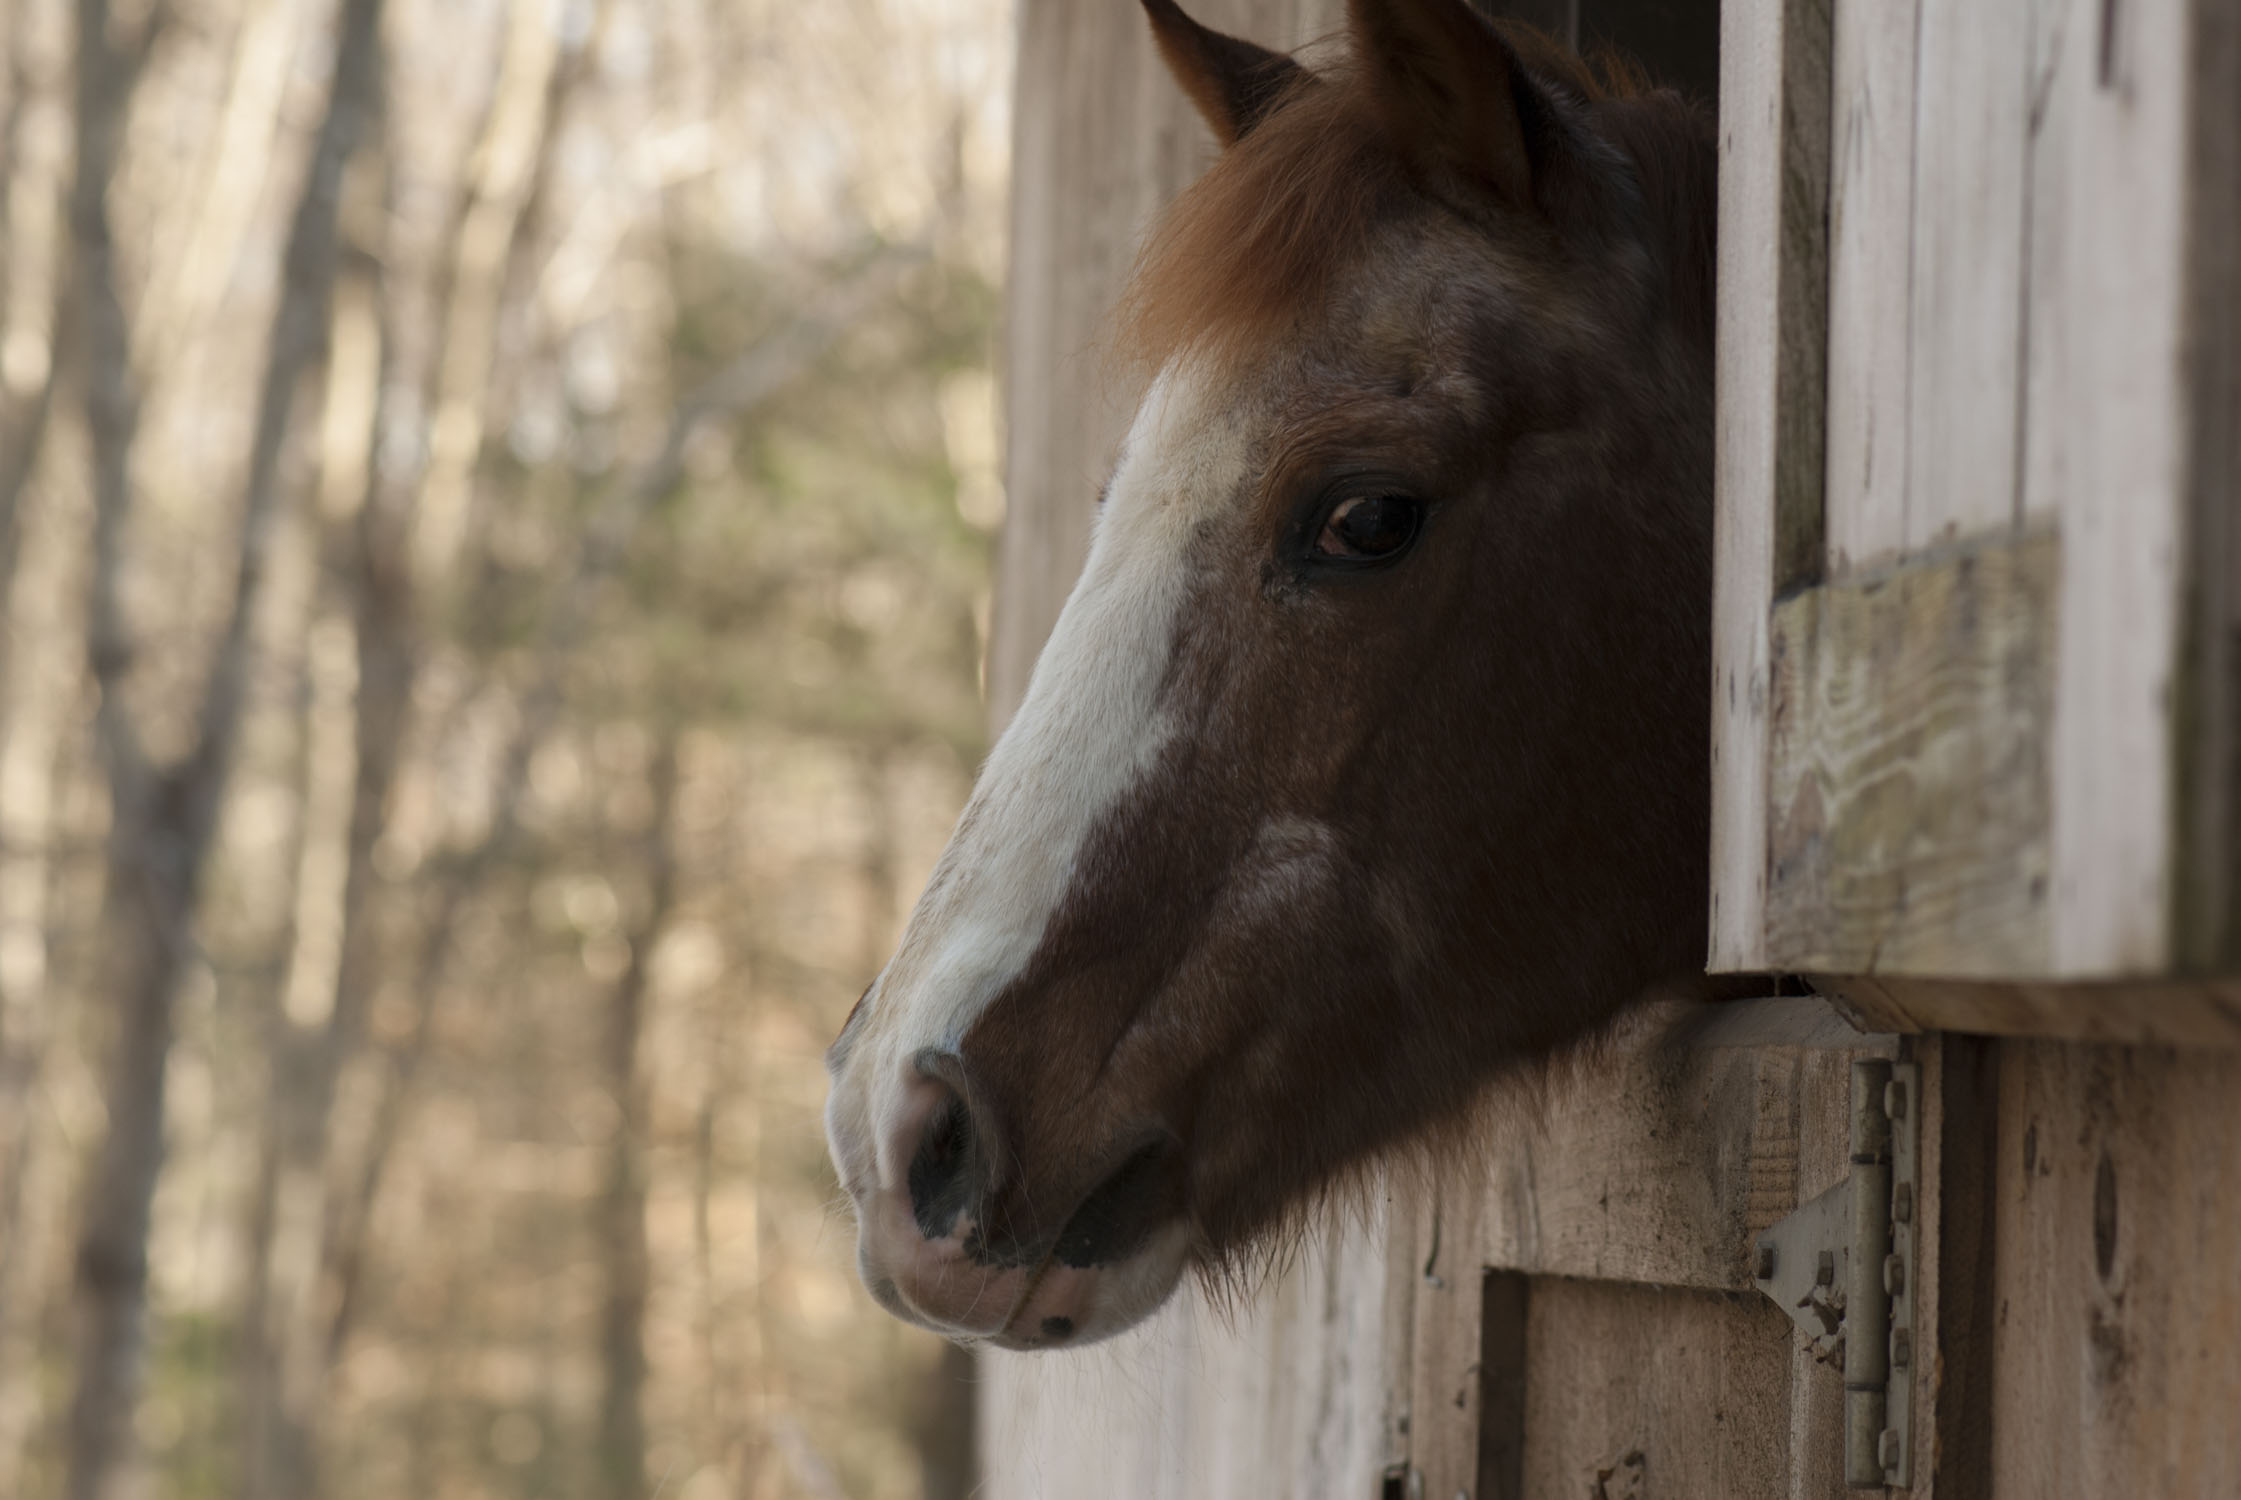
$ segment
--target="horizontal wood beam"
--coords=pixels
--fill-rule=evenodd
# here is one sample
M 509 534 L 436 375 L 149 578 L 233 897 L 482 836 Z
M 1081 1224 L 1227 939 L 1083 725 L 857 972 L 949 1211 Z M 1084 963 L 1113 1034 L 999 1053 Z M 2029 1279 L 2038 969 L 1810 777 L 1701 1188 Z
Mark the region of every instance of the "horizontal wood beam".
M 1855 1047 L 1831 1046 L 1820 1021 L 1806 1044 L 1768 1045 L 1759 1035 L 1769 1023 L 1791 1031 L 1806 1024 L 1802 1014 L 1776 1016 L 1741 1004 L 1737 1035 L 1724 1039 L 1703 1011 L 1659 1006 L 1636 1013 L 1620 1037 L 1502 1088 L 1489 1109 L 1490 1122 L 1465 1151 L 1449 1156 L 1426 1241 L 1436 1232 L 1441 1264 L 1725 1291 L 1753 1290 L 1747 1250 L 1753 1236 L 1844 1175 L 1849 1146 L 1844 1111 L 1851 1060 L 1890 1053 L 1892 1038 L 1859 1036 Z
M 2241 1049 L 2241 981 L 2120 982 L 2068 984 L 1957 980 L 1906 976 L 1812 976 L 1808 981 L 1855 1025 L 1873 1032 L 1908 1033 L 1934 1031 L 2197 1048 Z

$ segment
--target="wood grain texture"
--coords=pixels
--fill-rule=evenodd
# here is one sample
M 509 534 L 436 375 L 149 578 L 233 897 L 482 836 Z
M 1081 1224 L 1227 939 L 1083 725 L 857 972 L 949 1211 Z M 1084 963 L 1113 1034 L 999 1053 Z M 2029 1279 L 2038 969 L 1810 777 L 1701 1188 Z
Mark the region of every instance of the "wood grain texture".
M 2241 1213 L 2241 1060 L 2229 1055 L 2047 1042 L 2000 1043 L 1995 1270 L 2001 1304 L 1993 1336 L 1993 1496 L 2037 1500 L 2136 1495 L 2222 1497 L 2241 1492 L 2241 1424 L 2234 1420 L 2241 1383 Z
M 1908 976 L 1813 976 L 1813 986 L 1865 1029 L 1905 1033 L 1936 1031 L 1998 1036 L 2027 1036 L 2227 1050 L 2241 1048 L 2241 982 L 2226 980 L 2073 984 L 1954 980 Z
M 1911 552 L 2009 527 L 2016 512 L 2026 163 L 2026 56 L 2028 0 L 1981 0 L 1967 4 L 1926 4 L 1920 9 L 1916 61 L 1911 254 L 1906 271 L 1909 345 L 1905 549 Z
M 1580 1454 L 1596 1447 L 1570 1419 L 1550 1430 L 1538 1390 L 1546 1383 L 1585 1380 L 1588 1356 L 1536 1337 L 1543 1288 L 1589 1284 L 1621 1294 L 1655 1286 L 1663 1298 L 1698 1291 L 1752 1328 L 1760 1323 L 1746 1256 L 1751 1237 L 1847 1174 L 1849 1063 L 1880 1043 L 1864 1037 L 1862 1048 L 1666 1046 L 1668 1017 L 1642 1017 L 1634 1030 L 1560 1077 L 1511 1091 L 1507 1121 L 1484 1140 L 1485 1177 L 1451 1172 L 1416 1217 L 1412 1288 L 1408 1453 L 1424 1495 L 1481 1494 L 1505 1445 L 1518 1463 L 1525 1495 L 1546 1495 L 1547 1453 Z M 1766 1347 L 1753 1352 L 1770 1405 L 1731 1417 L 1733 1442 L 1766 1448 L 1769 1469 L 1786 1477 L 1774 1494 L 1827 1495 L 1841 1471 L 1841 1392 L 1835 1371 L 1815 1365 L 1776 1312 Z M 1690 1415 L 1698 1393 L 1658 1389 L 1666 1374 L 1624 1376 L 1620 1366 L 1643 1361 L 1638 1338 L 1669 1336 L 1655 1323 L 1600 1356 L 1640 1399 Z M 1686 1347 L 1728 1324 L 1699 1308 L 1669 1332 Z M 1657 1429 L 1660 1441 L 1686 1442 L 1685 1429 Z M 1518 1304 L 1528 1306 L 1522 1343 L 1513 1325 Z M 1542 1470 L 1519 1455 L 1541 1443 Z M 1512 1301 L 1488 1303 L 1489 1286 L 1512 1294 Z M 1719 1490 L 1659 1489 L 1650 1493 L 1717 1494 Z M 1490 1388 L 1510 1393 L 1490 1405 Z
M 1753 1288 L 1746 1254 L 1751 1237 L 1845 1174 L 1845 1072 L 1853 1058 L 1882 1054 L 1886 1039 L 1861 1037 L 1859 1046 L 1671 1046 L 1670 1016 L 1638 1017 L 1630 1034 L 1542 1082 L 1510 1086 L 1484 1139 L 1481 1174 L 1453 1173 L 1441 1185 L 1443 1251 L 1481 1266 L 1551 1275 L 1733 1291 Z
M 1426 1495 L 1450 1496 L 1473 1491 L 1478 1484 L 1483 1394 L 1484 1268 L 1475 1253 L 1476 1225 L 1486 1204 L 1474 1193 L 1442 1193 L 1420 1211 L 1416 1243 L 1423 1250 L 1414 1297 L 1414 1340 L 1412 1354 L 1410 1455 Z M 1528 1390 L 1533 1379 L 1529 1346 L 1513 1351 Z
M 1896 557 L 1905 545 L 1911 264 L 1913 245 L 1916 47 L 1922 0 L 1835 0 L 1832 48 L 1832 146 L 1830 210 L 1826 521 L 1829 576 L 1836 577 Z
M 1530 1496 L 1649 1500 L 1653 1497 L 1774 1497 L 1793 1493 L 1788 1445 L 1779 1424 L 1789 1405 L 1788 1321 L 1779 1309 L 1756 1293 L 1740 1296 L 1547 1278 L 1534 1282 L 1529 1307 L 1523 1489 Z M 1841 1495 L 1841 1468 L 1800 1487 L 1807 1496 Z M 1822 1371 L 1832 1393 L 1841 1387 L 1834 1371 Z
M 2050 535 L 1979 545 L 1800 595 L 1775 608 L 1772 624 L 1771 801 L 1767 926 L 1768 958 L 1776 967 L 1829 973 L 2040 974 L 2047 967 L 2049 770 L 2046 762 L 2059 549 Z
M 1830 0 L 1722 7 L 1715 510 L 1713 794 L 1709 968 L 1716 973 L 1764 969 L 1768 606 L 1778 591 L 1818 573 L 1823 555 L 1823 519 Z

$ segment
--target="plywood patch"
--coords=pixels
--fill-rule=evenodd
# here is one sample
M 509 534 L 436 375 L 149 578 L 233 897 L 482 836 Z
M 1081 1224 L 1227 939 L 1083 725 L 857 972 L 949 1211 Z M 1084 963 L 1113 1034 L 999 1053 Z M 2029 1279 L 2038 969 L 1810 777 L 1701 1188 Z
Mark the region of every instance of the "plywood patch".
M 1650 1500 L 1654 1497 L 1777 1496 L 1792 1493 L 1791 1457 L 1777 1416 L 1788 1409 L 1791 1376 L 1789 1323 L 1765 1298 L 1547 1278 L 1534 1281 L 1528 1306 L 1522 1494 L 1595 1500 Z M 1800 1494 L 1842 1494 L 1841 1470 L 1805 1477 Z M 1831 1405 L 1841 1399 L 1838 1372 L 1818 1368 L 1820 1395 Z
M 1966 547 L 1875 576 L 1807 591 L 1777 606 L 1773 614 L 1768 912 L 1769 957 L 1776 966 L 1827 972 L 2021 976 L 2043 971 L 2048 958 L 2049 778 L 2045 747 L 2051 721 L 2055 592 L 2061 557 L 2054 535 L 2037 533 Z

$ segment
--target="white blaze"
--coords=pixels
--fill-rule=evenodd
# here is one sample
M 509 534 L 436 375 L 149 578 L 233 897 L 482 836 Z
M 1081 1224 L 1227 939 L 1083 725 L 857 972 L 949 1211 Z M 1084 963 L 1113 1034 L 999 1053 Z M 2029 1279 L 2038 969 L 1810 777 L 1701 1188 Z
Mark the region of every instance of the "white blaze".
M 1168 734 L 1156 704 L 1180 609 L 1189 591 L 1187 554 L 1199 526 L 1237 493 L 1246 477 L 1245 442 L 1236 415 L 1195 372 L 1170 367 L 1156 380 L 1138 413 L 1093 532 L 1088 559 L 1034 670 L 1023 704 L 983 767 L 973 798 L 869 1003 L 827 1110 L 838 1161 L 856 1192 L 874 1188 L 859 1176 L 868 1165 L 881 1188 L 899 1185 L 909 1162 L 893 1159 L 911 1056 L 926 1047 L 954 1050 L 976 1017 L 1028 963 L 1073 879 L 1076 862 L 1090 831 L 1151 769 Z

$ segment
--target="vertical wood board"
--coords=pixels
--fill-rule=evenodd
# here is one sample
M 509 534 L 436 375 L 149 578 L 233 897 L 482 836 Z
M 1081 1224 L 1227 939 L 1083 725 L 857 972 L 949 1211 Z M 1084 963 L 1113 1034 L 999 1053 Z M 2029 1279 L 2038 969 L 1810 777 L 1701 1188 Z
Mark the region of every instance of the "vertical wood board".
M 1994 1495 L 2002 1500 L 2066 1500 L 2137 1494 L 2222 1498 L 2241 1488 L 2241 1212 L 2241 1059 L 2222 1054 L 2070 1043 L 2010 1041 L 2000 1046 L 1996 1261 L 2000 1305 L 1993 1340 Z
M 1544 1278 L 1534 1281 L 1528 1306 L 1523 1470 L 1525 1495 L 1540 1497 L 1777 1497 L 1794 1492 L 1785 1420 L 1790 1401 L 1789 1323 L 1780 1310 L 1756 1294 L 1724 1294 Z M 1841 1465 L 1832 1473 L 1804 1476 L 1797 1492 L 1813 1496 L 1841 1495 Z M 1825 1402 L 1841 1400 L 1841 1379 L 1834 1370 L 1816 1371 Z
M 1910 304 L 1905 548 L 1911 552 L 2008 527 L 2016 510 L 2027 110 L 2025 85 L 2028 0 L 1985 0 L 1943 5 L 1933 1 L 1919 9 L 1911 256 L 1906 276 Z
M 2052 970 L 2071 978 L 2158 973 L 2171 965 L 2177 724 L 2174 720 L 2182 555 L 2185 210 L 2191 75 L 2187 60 L 2192 4 L 2217 0 L 2046 0 L 2048 74 L 2038 88 L 2031 156 L 2029 330 L 2024 455 L 2025 508 L 2058 516 L 2062 541 L 2052 768 Z
M 1823 518 L 1830 0 L 1780 0 L 1762 5 L 1727 5 L 1722 9 L 1715 506 L 1713 785 L 1709 967 L 1717 973 L 1764 968 L 1768 611 L 1777 590 L 1817 572 L 1823 555 Z
M 1911 262 L 1914 195 L 1916 43 L 1922 0 L 1835 0 L 1833 24 L 1826 481 L 1827 565 L 1832 578 L 1896 556 L 1905 544 Z

